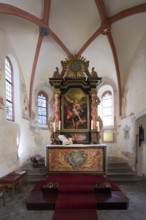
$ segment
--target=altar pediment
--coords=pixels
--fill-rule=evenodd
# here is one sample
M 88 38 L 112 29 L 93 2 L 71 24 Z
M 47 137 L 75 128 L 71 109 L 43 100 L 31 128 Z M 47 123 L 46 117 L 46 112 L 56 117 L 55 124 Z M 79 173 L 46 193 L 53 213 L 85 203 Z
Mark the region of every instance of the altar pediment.
M 71 81 L 77 84 L 82 82 L 85 86 L 87 83 L 90 87 L 90 83 L 91 84 L 95 86 L 99 85 L 101 82 L 102 78 L 97 76 L 99 75 L 97 73 L 94 69 L 96 68 L 92 67 L 91 73 L 89 70 L 89 61 L 87 61 L 84 57 L 77 55 L 72 55 L 65 59 L 65 61 L 61 61 L 62 70 L 59 74 L 59 70 L 57 66 L 56 69 L 54 72 L 53 77 L 49 79 L 50 84 L 55 87 L 66 85 L 66 81 L 70 81 L 68 82 L 71 83 Z

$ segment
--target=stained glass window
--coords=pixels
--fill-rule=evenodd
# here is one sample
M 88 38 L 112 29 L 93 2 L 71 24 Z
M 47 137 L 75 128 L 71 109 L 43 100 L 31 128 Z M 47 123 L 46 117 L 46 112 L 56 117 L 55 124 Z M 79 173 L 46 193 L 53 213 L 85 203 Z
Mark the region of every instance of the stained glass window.
M 48 111 L 47 105 L 48 101 L 47 99 L 47 95 L 43 92 L 39 92 L 38 97 L 38 124 L 46 125 L 47 123 L 47 109 Z
M 14 91 L 13 78 L 13 70 L 11 62 L 9 58 L 7 57 L 6 56 L 5 63 L 5 72 L 6 88 L 6 116 L 7 120 L 14 121 L 14 101 L 13 103 L 14 98 L 13 91 Z

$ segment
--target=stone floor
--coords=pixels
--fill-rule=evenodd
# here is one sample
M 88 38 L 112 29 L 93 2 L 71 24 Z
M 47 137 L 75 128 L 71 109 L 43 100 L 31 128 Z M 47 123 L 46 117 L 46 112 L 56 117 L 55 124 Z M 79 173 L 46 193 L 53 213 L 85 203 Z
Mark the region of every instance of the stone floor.
M 132 183 L 123 183 L 119 184 L 120 187 L 122 191 L 126 194 L 129 199 L 129 206 L 128 210 L 100 210 L 96 212 L 98 212 L 99 220 L 145 220 L 146 212 L 146 182 L 136 182 Z M 26 199 L 30 192 L 33 186 L 31 185 L 27 185 L 29 186 L 24 186 L 21 190 L 21 192 L 17 192 L 15 197 L 13 200 L 10 193 L 8 190 L 6 197 L 6 205 L 4 208 L 2 205 L 2 198 L 0 198 L 0 220 L 34 220 L 38 219 L 45 220 L 51 220 L 53 215 L 53 211 L 42 211 L 36 210 L 38 211 L 27 210 L 26 207 Z

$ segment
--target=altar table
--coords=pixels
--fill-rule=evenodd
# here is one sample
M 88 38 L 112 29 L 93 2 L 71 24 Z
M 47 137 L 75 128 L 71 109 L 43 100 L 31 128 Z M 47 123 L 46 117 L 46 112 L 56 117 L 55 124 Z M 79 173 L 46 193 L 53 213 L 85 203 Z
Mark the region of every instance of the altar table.
M 47 145 L 46 148 L 46 165 L 48 168 L 49 173 L 90 173 L 95 174 L 106 175 L 107 163 L 107 146 L 102 144 L 73 144 L 69 145 Z

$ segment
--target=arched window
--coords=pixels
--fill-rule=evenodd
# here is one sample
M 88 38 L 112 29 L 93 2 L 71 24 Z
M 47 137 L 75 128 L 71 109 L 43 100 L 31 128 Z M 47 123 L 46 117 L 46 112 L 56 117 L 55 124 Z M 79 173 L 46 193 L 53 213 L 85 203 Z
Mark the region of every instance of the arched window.
M 104 126 L 108 126 L 113 125 L 113 104 L 112 95 L 111 91 L 106 91 L 102 94 L 101 99 L 101 112 L 103 123 Z
M 13 71 L 13 67 L 10 59 L 8 58 L 10 57 L 6 57 L 5 60 L 5 72 L 6 88 L 6 116 L 7 120 L 14 121 L 14 88 Z
M 47 125 L 48 111 L 48 101 L 47 94 L 44 92 L 42 91 L 38 93 L 38 124 L 43 125 Z
M 106 84 L 102 86 L 98 89 L 98 96 L 101 102 L 100 101 L 100 105 L 98 105 L 98 114 L 101 118 L 103 122 L 103 126 L 105 127 L 114 126 L 114 92 L 112 86 L 108 84 Z

